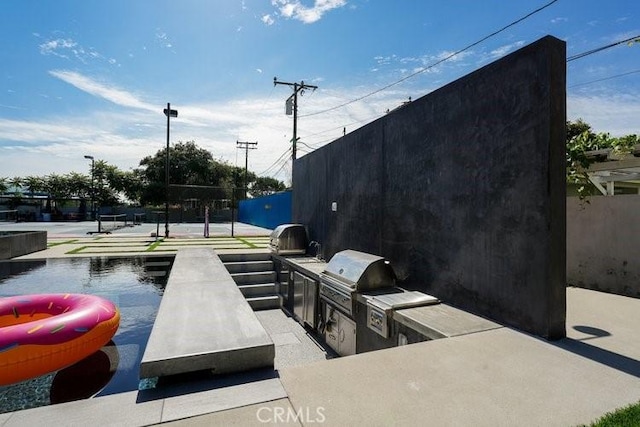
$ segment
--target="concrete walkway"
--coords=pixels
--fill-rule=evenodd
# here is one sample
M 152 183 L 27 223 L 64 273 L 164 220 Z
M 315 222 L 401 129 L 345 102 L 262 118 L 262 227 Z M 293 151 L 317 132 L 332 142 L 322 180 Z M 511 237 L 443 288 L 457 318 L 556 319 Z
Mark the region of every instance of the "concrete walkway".
M 159 423 L 184 426 L 288 424 L 293 425 L 360 426 L 416 425 L 489 426 L 573 426 L 593 421 L 607 412 L 640 401 L 640 300 L 576 288 L 567 288 L 567 339 L 549 342 L 506 327 L 347 357 L 325 360 L 321 355 L 297 364 L 295 353 L 289 353 L 291 363 L 279 364 L 276 356 L 276 376 L 254 379 L 255 387 L 250 387 L 240 379 L 233 380 L 228 387 L 204 385 L 199 392 L 187 387 L 171 396 L 155 397 L 133 392 L 8 414 L 0 414 L 0 426 L 64 424 L 70 420 L 98 425 L 149 425 Z M 292 340 L 292 333 L 270 333 L 276 345 L 285 348 Z M 125 250 L 119 255 L 133 255 Z
M 168 425 L 195 426 L 222 425 L 261 425 L 265 423 L 301 425 L 353 426 L 425 425 L 474 426 L 573 426 L 593 421 L 607 412 L 640 400 L 640 335 L 637 328 L 640 323 L 640 300 L 575 288 L 568 288 L 567 338 L 556 342 L 548 342 L 509 328 L 501 328 L 478 333 L 281 369 L 279 377 L 289 398 L 176 421 Z

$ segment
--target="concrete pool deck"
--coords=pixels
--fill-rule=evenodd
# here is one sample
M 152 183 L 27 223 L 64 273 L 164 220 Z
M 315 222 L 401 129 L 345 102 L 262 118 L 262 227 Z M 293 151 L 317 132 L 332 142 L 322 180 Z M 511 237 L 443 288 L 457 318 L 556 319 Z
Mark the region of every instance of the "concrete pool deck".
M 640 401 L 640 300 L 576 288 L 567 288 L 567 338 L 552 343 L 506 327 L 347 357 L 326 360 L 317 346 L 315 356 L 304 359 L 313 349 L 301 351 L 305 334 L 295 322 L 278 310 L 258 312 L 258 316 L 276 316 L 273 322 L 296 332 L 271 329 L 265 325 L 276 347 L 275 371 L 260 371 L 213 380 L 192 381 L 166 388 L 164 393 L 132 392 L 0 415 L 0 426 L 60 424 L 69 425 L 83 424 L 131 426 L 164 423 L 183 426 L 289 424 L 338 426 L 349 425 L 491 425 L 572 426 L 590 422 L 610 411 Z M 279 363 L 278 354 L 285 354 L 290 363 Z M 119 255 L 132 255 L 127 250 Z

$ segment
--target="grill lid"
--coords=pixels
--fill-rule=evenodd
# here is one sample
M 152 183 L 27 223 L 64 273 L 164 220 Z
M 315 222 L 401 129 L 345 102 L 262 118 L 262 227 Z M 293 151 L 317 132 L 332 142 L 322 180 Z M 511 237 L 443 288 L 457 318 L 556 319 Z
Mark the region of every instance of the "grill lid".
M 306 253 L 307 243 L 307 236 L 305 227 L 301 224 L 282 224 L 275 228 L 270 235 L 270 250 L 279 254 L 302 254 Z
M 358 291 L 391 287 L 395 285 L 395 274 L 389 262 L 382 257 L 353 250 L 345 250 L 335 254 L 331 259 L 321 274 L 321 279 L 328 277 L 337 280 L 342 284 Z

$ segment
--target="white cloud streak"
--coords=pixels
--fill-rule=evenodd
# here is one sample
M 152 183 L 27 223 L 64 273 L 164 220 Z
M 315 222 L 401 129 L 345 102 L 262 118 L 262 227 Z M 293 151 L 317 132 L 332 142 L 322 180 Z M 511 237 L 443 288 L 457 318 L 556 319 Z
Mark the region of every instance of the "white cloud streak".
M 159 106 L 127 90 L 72 71 L 54 70 L 51 75 L 99 99 L 103 99 L 122 107 L 116 113 L 112 109 L 99 107 L 95 109 L 62 116 L 52 115 L 29 121 L 0 119 L 0 158 L 4 159 L 0 176 L 42 175 L 86 170 L 86 164 L 81 155 L 89 154 L 125 170 L 137 167 L 141 159 L 162 149 L 166 136 L 166 120 Z M 176 105 L 180 115 L 171 121 L 171 143 L 193 140 L 201 147 L 210 151 L 215 158 L 242 164 L 242 153 L 238 153 L 235 142 L 239 140 L 259 141 L 258 150 L 249 155 L 249 169 L 259 174 L 275 164 L 271 172 L 280 171 L 276 177 L 284 181 L 288 180 L 286 161 L 276 162 L 291 146 L 292 119 L 284 114 L 284 97 L 260 97 L 225 100 L 205 103 Z M 343 128 L 349 133 L 384 115 L 385 111 L 399 107 L 410 95 L 415 99 L 431 91 L 422 84 L 421 88 L 416 86 L 387 90 L 329 113 L 306 117 L 303 115 L 330 108 L 343 103 L 345 99 L 354 99 L 369 91 L 370 87 L 355 87 L 347 89 L 319 90 L 303 99 L 299 106 L 301 115 L 298 125 L 298 132 L 301 142 L 299 155 L 324 145 L 342 136 Z M 597 132 L 609 132 L 616 136 L 639 132 L 636 119 L 640 114 L 640 94 L 622 94 L 600 93 L 575 94 L 569 93 L 567 101 L 569 119 L 584 118 Z M 29 164 L 29 171 L 25 172 L 25 164 Z
M 315 0 L 313 6 L 311 7 L 304 6 L 299 0 L 272 0 L 272 5 L 278 8 L 279 14 L 285 18 L 298 20 L 306 24 L 314 23 L 320 20 L 324 14 L 334 9 L 341 8 L 347 4 L 347 0 Z
M 525 41 L 521 40 L 510 44 L 499 47 L 491 51 L 490 54 L 491 59 L 496 59 L 501 57 L 525 45 Z
M 117 60 L 113 58 L 106 58 L 93 48 L 85 48 L 79 43 L 69 38 L 58 38 L 47 40 L 39 45 L 40 53 L 43 55 L 50 55 L 70 60 L 74 59 L 86 64 L 90 61 L 101 60 L 107 61 L 111 65 L 117 65 Z M 32 33 L 35 37 L 40 38 L 39 33 Z
M 606 132 L 610 133 L 614 136 L 622 136 L 632 134 L 640 134 L 640 129 L 637 118 L 640 117 L 640 93 L 602 93 L 600 94 L 586 94 L 568 95 L 567 102 L 567 116 L 569 120 L 575 120 L 581 118 L 586 122 L 591 125 L 595 132 Z
M 121 106 L 157 112 L 157 106 L 143 102 L 132 94 L 124 90 L 97 82 L 96 80 L 73 71 L 63 70 L 51 70 L 49 74 L 89 94 L 106 100 Z

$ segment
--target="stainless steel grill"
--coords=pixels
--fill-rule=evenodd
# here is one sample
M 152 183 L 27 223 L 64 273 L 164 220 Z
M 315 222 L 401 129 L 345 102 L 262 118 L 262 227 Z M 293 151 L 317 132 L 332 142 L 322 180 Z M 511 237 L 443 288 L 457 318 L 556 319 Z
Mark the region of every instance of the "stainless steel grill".
M 320 276 L 319 294 L 322 301 L 325 324 L 324 332 L 325 342 L 339 354 L 343 356 L 355 354 L 357 349 L 356 342 L 356 334 L 357 326 L 354 317 L 357 295 L 364 291 L 391 289 L 395 286 L 395 275 L 390 265 L 384 258 L 374 255 L 351 250 L 346 250 L 338 253 L 333 256 Z
M 395 275 L 389 263 L 382 257 L 352 250 L 345 250 L 335 254 L 328 263 L 324 271 L 320 275 L 320 285 L 319 292 L 321 299 L 332 303 L 347 314 L 353 316 L 355 300 L 354 295 L 361 292 L 395 287 Z
M 296 255 L 305 254 L 307 249 L 307 234 L 304 225 L 300 224 L 282 224 L 275 228 L 271 233 L 269 247 L 270 251 L 278 255 Z

